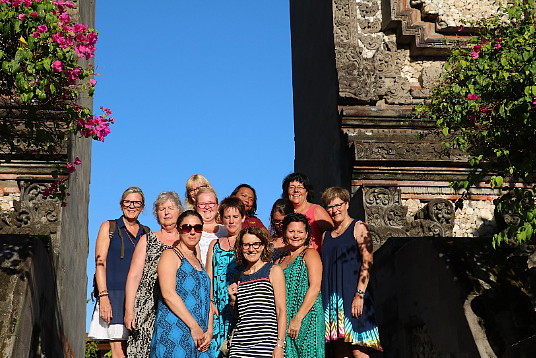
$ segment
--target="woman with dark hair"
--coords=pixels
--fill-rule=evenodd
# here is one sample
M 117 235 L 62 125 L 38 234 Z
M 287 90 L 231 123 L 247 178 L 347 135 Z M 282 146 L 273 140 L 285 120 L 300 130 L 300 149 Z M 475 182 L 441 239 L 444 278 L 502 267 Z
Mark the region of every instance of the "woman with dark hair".
M 239 198 L 244 204 L 246 211 L 246 215 L 245 220 L 243 224 L 243 228 L 254 226 L 258 227 L 265 228 L 265 227 L 261 220 L 255 216 L 257 207 L 257 197 L 255 189 L 251 186 L 247 184 L 241 184 L 235 188 L 231 194 L 231 196 L 235 196 Z
M 282 198 L 275 201 L 272 207 L 270 215 L 270 232 L 272 236 L 272 240 L 274 249 L 274 262 L 287 252 L 287 245 L 284 240 L 283 235 L 283 220 L 285 217 L 287 215 L 294 212 L 294 208 L 292 204 L 287 198 Z
M 294 208 L 294 212 L 303 214 L 308 218 L 311 229 L 312 244 L 315 249 L 320 250 L 322 243 L 322 234 L 333 227 L 333 222 L 326 210 L 319 205 L 312 203 L 314 194 L 312 185 L 306 175 L 299 173 L 291 173 L 283 180 L 282 189 L 282 198 L 288 198 L 293 204 Z
M 238 280 L 229 287 L 230 303 L 237 306 L 238 318 L 230 349 L 230 358 L 255 357 L 278 358 L 284 358 L 284 351 L 286 324 L 285 289 L 285 281 L 283 271 L 280 266 L 271 264 L 272 252 L 271 242 L 268 232 L 264 229 L 256 227 L 248 227 L 241 231 L 235 243 L 235 256 L 237 263 L 244 265 L 245 269 L 239 276 Z
M 323 267 L 322 284 L 322 297 L 326 323 L 326 341 L 330 350 L 334 353 L 333 357 L 368 357 L 372 350 L 382 350 L 379 338 L 378 328 L 376 323 L 373 302 L 369 290 L 367 290 L 373 258 L 372 249 L 372 242 L 365 223 L 351 218 L 348 214 L 350 195 L 347 190 L 339 187 L 333 187 L 325 190 L 322 196 L 322 202 L 328 212 L 333 219 L 335 226 L 333 230 L 325 232 L 321 254 Z
M 198 357 L 211 358 L 211 354 L 207 351 L 210 345 L 212 337 L 212 318 L 210 304 L 210 280 L 203 266 L 196 253 L 196 247 L 200 239 L 203 228 L 203 221 L 200 214 L 192 210 L 187 210 L 179 216 L 177 223 L 180 234 L 180 242 L 175 246 L 163 252 L 158 263 L 158 279 L 162 298 L 158 303 L 157 313 L 151 345 L 151 357 L 157 358 L 161 357 L 194 358 Z
M 210 348 L 212 355 L 216 357 L 220 355 L 219 350 L 223 342 L 228 336 L 231 327 L 233 316 L 233 311 L 229 304 L 228 287 L 232 284 L 236 274 L 242 269 L 236 262 L 234 250 L 236 239 L 241 230 L 246 213 L 243 202 L 237 197 L 231 196 L 222 200 L 219 207 L 219 214 L 227 233 L 225 237 L 212 240 L 208 248 L 207 261 L 207 271 L 212 283 L 212 296 L 214 312 L 216 316 L 214 319 L 213 340 Z
M 97 300 L 88 335 L 90 338 L 109 341 L 113 357 L 124 357 L 126 353 L 126 341 L 128 337 L 128 331 L 123 322 L 125 291 L 125 284 L 128 272 L 135 248 L 145 233 L 144 226 L 139 223 L 138 217 L 144 208 L 144 195 L 141 189 L 137 187 L 130 187 L 123 192 L 119 203 L 123 214 L 119 219 L 106 221 L 100 226 L 95 249 L 95 260 L 96 264 L 95 279 L 97 294 Z
M 159 194 L 153 205 L 153 212 L 162 229 L 155 233 L 151 232 L 141 238 L 134 252 L 125 288 L 125 310 L 124 321 L 126 326 L 130 331 L 127 350 L 128 357 L 140 358 L 149 357 L 151 340 L 156 316 L 156 309 L 160 294 L 156 279 L 158 261 L 163 251 L 177 245 L 179 238 L 177 223 L 179 216 L 184 210 L 180 199 L 177 193 L 173 191 L 166 191 Z
M 320 292 L 322 277 L 322 264 L 319 253 L 315 249 L 309 248 L 311 228 L 305 215 L 297 213 L 291 213 L 284 218 L 283 223 L 284 240 L 289 250 L 289 254 L 276 261 L 283 269 L 285 275 L 286 289 L 286 303 L 288 328 L 287 332 L 285 354 L 286 358 L 314 357 L 323 358 L 325 354 L 324 338 L 325 332 L 324 314 Z

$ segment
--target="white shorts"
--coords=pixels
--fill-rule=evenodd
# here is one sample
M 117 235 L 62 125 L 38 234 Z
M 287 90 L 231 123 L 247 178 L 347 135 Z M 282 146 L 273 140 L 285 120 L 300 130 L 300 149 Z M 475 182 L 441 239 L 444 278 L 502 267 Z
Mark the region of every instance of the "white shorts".
M 90 325 L 88 334 L 88 338 L 102 340 L 127 340 L 129 332 L 126 327 L 122 324 L 116 324 L 108 325 L 104 320 L 100 318 L 99 309 L 99 304 L 97 301 Z

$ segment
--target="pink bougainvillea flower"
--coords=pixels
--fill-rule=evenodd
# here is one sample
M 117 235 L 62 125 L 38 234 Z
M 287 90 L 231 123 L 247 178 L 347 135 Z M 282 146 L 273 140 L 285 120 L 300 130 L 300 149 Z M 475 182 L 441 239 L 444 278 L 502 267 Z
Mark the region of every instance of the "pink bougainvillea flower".
M 482 37 L 481 44 L 484 45 L 489 41 L 487 39 L 483 38 Z
M 534 97 L 533 104 L 534 105 L 536 105 L 536 97 Z
M 474 59 L 480 58 L 479 57 L 479 52 L 477 51 L 472 51 L 470 54 L 470 56 Z
M 29 16 L 34 18 L 38 17 L 38 13 L 36 12 L 32 12 L 29 14 L 31 15 Z
M 62 66 L 62 62 L 58 60 L 57 60 L 55 61 L 54 61 L 51 67 L 57 72 L 61 72 L 63 68 Z
M 15 7 L 19 6 L 21 4 L 21 0 L 12 0 L 11 4 Z
M 58 18 L 62 23 L 67 24 L 70 22 L 70 16 L 65 12 L 61 14 Z
M 27 15 L 25 14 L 19 14 L 18 17 L 19 20 L 24 21 Z
M 500 43 L 499 44 L 498 42 L 494 44 L 494 48 L 496 49 L 500 49 L 502 47 Z
M 487 114 L 485 113 L 489 112 L 489 108 L 487 107 L 483 107 L 479 109 L 479 113 L 483 114 Z
M 37 27 L 37 31 L 41 33 L 45 33 L 48 32 L 48 28 L 46 24 L 42 24 L 44 25 L 40 25 Z
M 84 24 L 75 24 L 74 27 L 74 32 L 76 33 L 80 33 L 86 31 L 88 28 L 88 26 Z
M 40 38 L 40 33 L 36 31 L 37 32 L 33 32 L 32 35 L 34 38 Z
M 69 172 L 72 173 L 76 171 L 76 168 L 75 168 L 73 163 L 72 162 L 68 162 L 70 163 L 67 163 L 66 167 Z
M 465 27 L 463 25 L 459 25 L 461 26 L 458 26 L 457 31 L 459 32 L 463 31 Z
M 97 81 L 94 79 L 90 79 L 89 82 L 90 86 L 93 87 L 96 85 Z
M 480 51 L 481 49 L 481 45 L 475 45 L 474 47 L 474 51 Z
M 481 97 L 476 94 L 468 94 L 466 98 L 466 100 L 475 100 L 480 98 Z
M 31 0 L 22 0 L 23 3 L 26 8 L 32 7 L 31 6 L 33 1 Z
M 76 157 L 73 162 L 75 165 L 80 165 L 82 163 L 80 159 L 78 158 L 80 157 Z

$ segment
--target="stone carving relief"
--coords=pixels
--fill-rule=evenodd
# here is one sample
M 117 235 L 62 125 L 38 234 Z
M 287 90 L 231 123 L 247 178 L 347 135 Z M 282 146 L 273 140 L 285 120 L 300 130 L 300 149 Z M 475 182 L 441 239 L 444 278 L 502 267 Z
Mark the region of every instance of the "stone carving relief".
M 428 160 L 432 161 L 443 160 L 464 160 L 465 158 L 461 152 L 450 151 L 443 145 L 439 143 L 430 143 L 426 142 L 414 143 L 404 143 L 388 142 L 390 143 L 366 142 L 360 141 L 356 138 L 354 142 L 350 136 L 355 148 L 355 160 L 400 160 L 419 161 Z
M 57 233 L 60 225 L 59 219 L 61 203 L 58 199 L 43 198 L 42 191 L 45 187 L 45 183 L 26 182 L 21 180 L 20 184 L 21 194 L 20 201 L 14 201 L 14 210 L 0 212 L 0 234 L 8 234 L 51 235 L 53 236 Z
M 451 201 L 444 199 L 433 199 L 416 213 L 413 220 L 408 222 L 406 218 L 408 207 L 401 205 L 401 198 L 400 189 L 396 187 L 364 187 L 364 203 L 366 220 L 374 246 L 375 250 L 390 237 L 421 236 L 437 237 L 452 236 L 455 214 L 454 206 Z

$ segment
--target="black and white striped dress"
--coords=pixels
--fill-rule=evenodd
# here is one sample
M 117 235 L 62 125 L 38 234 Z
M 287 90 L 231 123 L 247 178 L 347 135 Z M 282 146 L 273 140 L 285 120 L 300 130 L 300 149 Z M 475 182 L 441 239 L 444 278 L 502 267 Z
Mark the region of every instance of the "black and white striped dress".
M 274 349 L 277 343 L 277 320 L 273 287 L 269 278 L 270 273 L 273 263 L 266 263 L 263 267 L 256 272 L 250 275 L 241 274 L 240 276 L 237 296 L 238 314 L 238 319 L 230 350 L 230 358 L 258 357 L 267 357 L 271 358 Z

